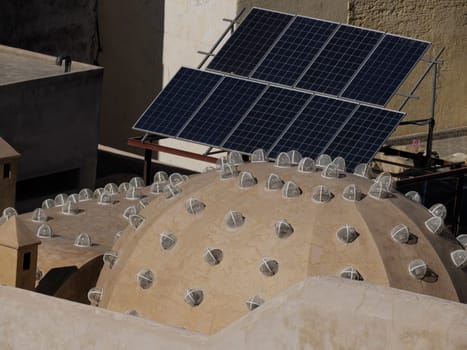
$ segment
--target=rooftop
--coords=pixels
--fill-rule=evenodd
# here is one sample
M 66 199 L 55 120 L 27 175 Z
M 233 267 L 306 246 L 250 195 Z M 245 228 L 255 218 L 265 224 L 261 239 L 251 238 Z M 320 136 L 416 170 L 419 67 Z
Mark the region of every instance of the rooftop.
M 20 154 L 12 147 L 1 137 L 0 138 L 0 159 L 11 158 L 15 158 L 20 156 Z M 0 72 L 0 76 L 2 73 L 3 72 Z
M 15 83 L 55 76 L 64 75 L 64 66 L 55 65 L 56 57 L 37 53 L 21 49 L 0 45 L 0 86 Z M 79 71 L 83 71 L 96 69 L 100 69 L 100 67 L 95 66 L 74 61 L 72 61 L 71 68 L 71 73 Z

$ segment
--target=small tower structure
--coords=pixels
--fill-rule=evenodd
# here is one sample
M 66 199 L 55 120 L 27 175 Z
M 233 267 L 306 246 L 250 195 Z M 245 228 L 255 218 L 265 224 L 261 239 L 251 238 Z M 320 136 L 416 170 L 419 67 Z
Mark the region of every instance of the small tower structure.
M 2 224 L 0 224 L 0 266 L 3 266 L 0 270 L 0 284 L 4 284 L 14 286 L 20 288 L 32 290 L 35 288 L 35 280 L 37 265 L 38 246 L 41 242 L 16 216 L 12 216 Z
M 0 139 L 0 212 L 7 207 L 14 207 L 15 205 L 16 188 L 17 174 L 17 164 L 20 154 L 13 149 L 1 136 Z

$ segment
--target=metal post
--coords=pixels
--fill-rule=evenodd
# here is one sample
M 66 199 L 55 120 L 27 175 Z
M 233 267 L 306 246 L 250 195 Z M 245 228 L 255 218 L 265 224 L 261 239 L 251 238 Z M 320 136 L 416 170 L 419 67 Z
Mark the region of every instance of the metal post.
M 438 63 L 435 63 L 433 67 L 432 91 L 432 97 L 431 114 L 428 129 L 427 145 L 426 150 L 427 165 L 430 166 L 432 162 L 431 160 L 432 152 L 432 147 L 433 137 L 435 122 L 435 111 L 436 93 L 436 89 L 438 69 Z
M 151 175 L 152 155 L 152 150 L 146 148 L 144 151 L 144 181 L 147 187 L 148 186 L 151 184 Z

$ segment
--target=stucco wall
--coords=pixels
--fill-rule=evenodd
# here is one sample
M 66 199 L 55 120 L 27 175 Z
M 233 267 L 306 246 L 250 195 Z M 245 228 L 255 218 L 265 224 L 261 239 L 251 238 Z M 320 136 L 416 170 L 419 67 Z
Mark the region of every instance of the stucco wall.
M 96 8 L 97 0 L 42 0 L 38 1 L 12 0 L 2 0 L 0 14 L 0 43 L 56 56 L 61 53 L 70 54 L 75 60 L 93 63 L 96 57 L 98 46 L 98 41 L 96 28 L 97 22 Z
M 131 128 L 139 116 L 146 108 L 161 88 L 162 80 L 162 38 L 164 10 L 164 0 L 133 1 L 117 0 L 103 0 L 98 2 L 99 28 L 101 43 L 101 49 L 98 59 L 98 64 L 105 67 L 100 128 L 99 143 L 137 153 L 137 148 L 127 146 L 128 137 L 141 134 L 134 132 Z
M 239 10 L 240 9 L 245 8 L 249 11 L 250 8 L 254 6 L 284 12 L 330 20 L 343 23 L 347 22 L 347 4 L 348 0 L 290 0 L 286 1 L 282 0 L 237 0 Z
M 467 2 L 463 0 L 431 0 L 427 1 L 407 0 L 383 0 L 379 1 L 351 0 L 349 4 L 349 23 L 429 41 L 434 43 L 426 56 L 431 57 L 444 46 L 446 50 L 440 59 L 444 62 L 440 67 L 436 101 L 436 130 L 455 128 L 467 126 L 467 68 L 466 64 L 467 48 Z M 410 102 L 405 109 L 408 113 L 408 119 L 416 119 L 425 118 L 430 115 L 431 99 L 431 74 L 415 94 L 421 98 Z M 402 92 L 408 92 L 414 81 L 427 64 L 422 62 L 408 81 L 402 88 Z M 416 127 L 400 127 L 395 135 L 401 135 L 422 132 L 426 132 L 426 128 Z M 398 105 L 402 99 L 395 97 L 395 103 L 390 106 Z
M 101 87 L 101 81 L 103 72 L 100 68 L 52 77 L 28 81 L 0 86 L 0 129 L 5 140 L 15 148 L 22 156 L 19 162 L 19 169 L 18 180 L 23 180 L 77 168 L 81 169 L 80 177 L 80 186 L 93 187 L 97 157 L 98 117 Z

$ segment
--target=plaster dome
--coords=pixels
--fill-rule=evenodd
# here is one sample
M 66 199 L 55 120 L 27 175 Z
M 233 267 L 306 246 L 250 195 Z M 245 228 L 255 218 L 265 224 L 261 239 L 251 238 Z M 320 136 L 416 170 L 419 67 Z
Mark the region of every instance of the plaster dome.
M 121 312 L 135 309 L 139 316 L 167 324 L 209 334 L 216 332 L 308 276 L 329 275 L 352 279 L 357 283 L 372 283 L 463 302 L 467 302 L 467 281 L 465 269 L 457 267 L 451 259 L 451 252 L 464 248 L 445 230 L 435 233 L 429 231 L 424 223 L 433 216 L 425 207 L 397 192 L 387 191 L 384 196 L 368 196 L 370 188 L 376 182 L 361 176 L 344 173 L 337 177 L 322 176 L 322 169 L 310 172 L 298 171 L 297 167 L 278 167 L 271 163 L 240 163 L 234 176 L 226 178 L 217 170 L 193 176 L 176 185 L 175 195 L 148 194 L 154 199 L 139 212 L 139 225 L 128 225 L 112 248 L 114 263 L 104 265 L 96 287 L 103 291 L 98 306 Z M 284 182 L 296 184 L 300 190 L 296 196 L 284 196 L 280 188 L 272 189 L 266 185 L 272 173 Z M 359 195 L 355 200 L 349 200 L 342 195 L 351 184 L 360 190 Z M 413 274 L 413 262 L 419 259 L 427 265 L 423 276 Z M 315 201 L 316 188 L 325 188 L 329 195 L 326 201 Z M 247 187 L 241 186 L 241 174 L 248 172 L 256 181 Z M 407 236 L 398 240 L 393 237 L 402 226 Z

